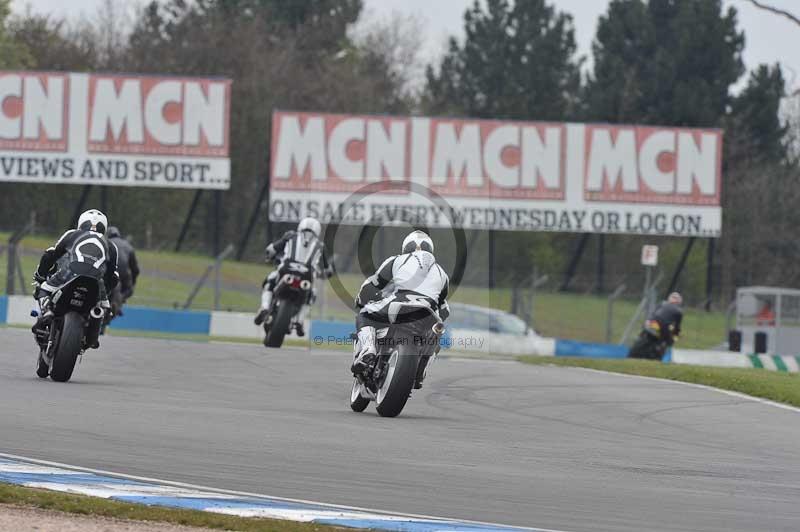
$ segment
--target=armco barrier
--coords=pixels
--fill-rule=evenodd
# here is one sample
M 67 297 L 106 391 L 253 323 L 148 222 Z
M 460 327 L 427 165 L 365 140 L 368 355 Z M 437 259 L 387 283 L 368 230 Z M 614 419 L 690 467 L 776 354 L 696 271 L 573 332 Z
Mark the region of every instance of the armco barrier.
M 8 296 L 0 296 L 0 324 L 5 324 L 7 321 L 7 316 Z
M 560 357 L 577 357 L 600 358 L 626 358 L 628 351 L 628 347 L 621 345 L 587 343 L 569 340 L 556 339 L 555 344 L 555 356 Z
M 183 334 L 209 334 L 211 317 L 209 312 L 176 310 L 166 310 L 129 306 L 125 306 L 123 315 L 115 319 L 112 325 L 112 329 L 146 331 L 154 331 Z

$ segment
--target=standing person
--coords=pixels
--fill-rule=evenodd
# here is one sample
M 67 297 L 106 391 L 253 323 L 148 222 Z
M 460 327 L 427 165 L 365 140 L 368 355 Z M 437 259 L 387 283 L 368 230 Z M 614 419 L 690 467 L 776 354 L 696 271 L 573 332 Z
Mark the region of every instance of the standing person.
M 320 222 L 312 218 L 304 218 L 298 225 L 296 231 L 288 231 L 279 239 L 269 244 L 265 251 L 267 261 L 276 261 L 280 265 L 263 280 L 262 288 L 261 306 L 254 320 L 255 325 L 262 325 L 269 314 L 271 309 L 273 294 L 281 267 L 285 262 L 296 262 L 304 264 L 313 269 L 315 273 L 314 277 L 321 277 L 329 278 L 334 274 L 333 264 L 328 260 L 324 243 L 320 240 L 321 228 Z M 295 328 L 298 336 L 305 336 L 304 323 L 311 306 L 316 298 L 316 286 L 309 291 L 309 298 L 302 306 L 295 320 Z
M 683 298 L 678 292 L 674 292 L 669 295 L 667 300 L 658 307 L 647 320 L 641 334 L 628 353 L 629 358 L 661 359 L 667 348 L 671 347 L 678 338 L 681 332 L 681 325 L 683 314 L 682 308 Z

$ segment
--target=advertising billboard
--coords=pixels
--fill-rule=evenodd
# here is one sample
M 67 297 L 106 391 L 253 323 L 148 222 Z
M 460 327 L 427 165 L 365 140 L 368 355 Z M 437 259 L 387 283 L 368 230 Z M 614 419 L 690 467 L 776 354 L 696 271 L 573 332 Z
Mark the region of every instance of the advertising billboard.
M 423 225 L 429 227 L 458 226 L 474 229 L 521 230 L 697 236 L 719 237 L 721 227 L 720 197 L 722 138 L 721 130 L 570 123 L 523 122 L 414 117 L 362 116 L 275 111 L 272 124 L 270 220 L 295 221 L 305 216 L 318 217 L 323 223 Z
M 230 184 L 229 137 L 230 81 L 223 79 L 139 76 L 134 75 L 0 71 L 0 182 L 166 187 L 200 189 L 228 189 Z

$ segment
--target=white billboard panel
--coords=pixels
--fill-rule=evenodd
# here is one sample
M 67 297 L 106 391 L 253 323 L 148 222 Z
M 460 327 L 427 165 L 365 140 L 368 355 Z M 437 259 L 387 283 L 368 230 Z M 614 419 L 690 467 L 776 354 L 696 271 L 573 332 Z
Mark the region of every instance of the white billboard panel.
M 520 122 L 413 117 L 358 116 L 311 113 L 276 112 L 273 117 L 270 219 L 274 221 L 295 221 L 305 216 L 318 217 L 323 223 L 376 224 L 394 223 L 435 227 L 455 226 L 480 229 L 679 235 L 684 236 L 719 236 L 721 228 L 720 202 L 722 131 L 597 124 Z
M 106 74 L 21 72 L 0 71 L 0 181 L 35 183 L 164 187 L 202 189 L 228 189 L 230 185 L 229 138 L 230 81 L 221 79 L 158 77 Z

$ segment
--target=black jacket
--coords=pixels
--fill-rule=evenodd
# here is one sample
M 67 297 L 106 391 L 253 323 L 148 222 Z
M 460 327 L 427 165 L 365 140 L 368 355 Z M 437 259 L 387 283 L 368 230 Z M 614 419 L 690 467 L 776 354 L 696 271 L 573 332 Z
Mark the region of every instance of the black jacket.
M 677 305 L 664 302 L 653 313 L 649 319 L 657 321 L 659 323 L 662 335 L 662 340 L 666 341 L 668 345 L 672 345 L 675 337 L 679 336 L 681 331 L 681 325 L 683 314 L 681 308 Z
M 134 248 L 128 241 L 120 237 L 108 239 L 117 249 L 118 260 L 117 265 L 117 270 L 119 274 L 121 289 L 123 293 L 132 290 L 137 281 L 140 271 Z
M 59 260 L 63 258 L 66 266 L 75 263 L 91 264 L 92 268 L 104 282 L 105 288 L 109 292 L 117 285 L 119 277 L 117 271 L 117 249 L 115 245 L 109 242 L 100 234 L 80 229 L 73 229 L 64 233 L 54 246 L 47 249 L 43 254 L 36 272 L 40 278 L 47 278 L 56 273 Z

